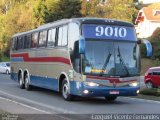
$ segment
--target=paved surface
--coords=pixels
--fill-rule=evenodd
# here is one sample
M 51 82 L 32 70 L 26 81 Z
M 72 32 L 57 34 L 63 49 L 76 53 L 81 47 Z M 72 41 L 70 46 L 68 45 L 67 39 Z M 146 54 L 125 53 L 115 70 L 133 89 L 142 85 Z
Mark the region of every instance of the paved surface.
M 139 114 L 146 113 L 150 114 L 154 113 L 155 114 L 159 114 L 160 112 L 160 102 L 143 100 L 142 99 L 138 99 L 126 97 L 120 97 L 114 102 L 110 103 L 106 103 L 106 101 L 102 98 L 84 98 L 86 99 L 78 98 L 77 100 L 70 102 L 64 101 L 60 94 L 59 93 L 43 89 L 35 88 L 31 91 L 27 91 L 24 89 L 20 89 L 17 82 L 11 80 L 9 75 L 1 74 L 0 75 L 0 97 L 10 100 L 13 102 L 17 102 L 15 106 L 14 104 L 12 108 L 9 102 L 9 104 L 7 103 L 6 105 L 5 101 L 0 99 L 0 109 L 5 110 L 10 109 L 9 113 L 15 111 L 15 113 L 28 114 L 32 114 L 30 113 L 37 114 L 63 114 L 67 113 L 78 114 L 108 114 L 112 113 L 115 114 L 119 113 L 122 114 L 134 114 L 138 113 Z M 18 109 L 15 109 L 20 107 L 20 108 L 20 113 Z M 22 105 L 25 109 L 21 109 Z
M 144 76 L 141 76 L 140 79 L 140 86 L 141 88 L 145 88 L 146 86 L 144 82 Z

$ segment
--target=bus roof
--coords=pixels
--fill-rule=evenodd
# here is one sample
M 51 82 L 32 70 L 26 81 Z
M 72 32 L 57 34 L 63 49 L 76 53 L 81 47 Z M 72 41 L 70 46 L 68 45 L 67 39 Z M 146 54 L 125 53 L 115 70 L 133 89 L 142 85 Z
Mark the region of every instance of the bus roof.
M 53 27 L 59 26 L 65 24 L 72 22 L 76 22 L 82 24 L 102 24 L 113 25 L 124 26 L 133 27 L 135 26 L 131 23 L 123 21 L 116 20 L 112 19 L 102 18 L 72 18 L 70 19 L 64 19 L 56 21 L 42 25 L 37 28 L 34 29 L 26 32 L 16 33 L 18 34 L 13 35 L 13 37 L 15 37 L 23 35 L 30 33 L 32 33 L 38 31 L 39 31 Z

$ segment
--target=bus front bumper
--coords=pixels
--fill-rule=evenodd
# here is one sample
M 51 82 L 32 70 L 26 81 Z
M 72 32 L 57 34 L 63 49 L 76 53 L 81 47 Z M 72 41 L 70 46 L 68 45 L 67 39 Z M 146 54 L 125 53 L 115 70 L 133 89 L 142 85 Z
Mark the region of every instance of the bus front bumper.
M 99 86 L 87 86 L 83 84 L 85 83 L 81 82 L 71 82 L 70 86 L 71 90 L 70 88 L 70 94 L 76 95 L 84 97 L 99 97 L 114 96 L 137 96 L 139 92 L 140 87 L 139 86 L 133 87 L 128 86 L 120 87 L 115 87 Z

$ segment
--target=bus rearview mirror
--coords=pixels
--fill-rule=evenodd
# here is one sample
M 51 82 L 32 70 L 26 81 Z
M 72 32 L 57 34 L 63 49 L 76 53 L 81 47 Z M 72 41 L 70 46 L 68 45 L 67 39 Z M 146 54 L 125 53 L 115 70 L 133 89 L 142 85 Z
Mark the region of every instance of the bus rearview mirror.
M 145 43 L 146 48 L 147 52 L 146 50 L 147 55 L 145 56 L 150 57 L 153 55 L 153 51 L 151 43 L 147 40 L 145 39 L 141 40 L 141 41 L 144 45 Z
M 84 37 L 80 37 L 79 42 L 79 54 L 84 54 L 85 52 L 85 38 Z

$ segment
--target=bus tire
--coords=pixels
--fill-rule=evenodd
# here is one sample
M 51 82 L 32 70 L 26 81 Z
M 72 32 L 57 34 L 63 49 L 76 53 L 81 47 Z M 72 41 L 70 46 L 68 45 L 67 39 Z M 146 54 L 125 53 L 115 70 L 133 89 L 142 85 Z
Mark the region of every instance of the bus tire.
M 116 100 L 117 96 L 106 96 L 105 99 L 107 102 L 112 102 Z
M 62 83 L 61 94 L 62 92 L 62 97 L 67 101 L 72 101 L 74 98 L 74 96 L 69 93 L 69 87 L 68 83 L 66 79 L 64 79 Z
M 31 86 L 29 82 L 29 75 L 27 73 L 24 77 L 25 85 L 25 89 L 29 91 L 30 89 L 31 91 Z
M 19 85 L 21 89 L 24 89 L 25 87 L 22 76 L 21 72 L 18 77 Z

